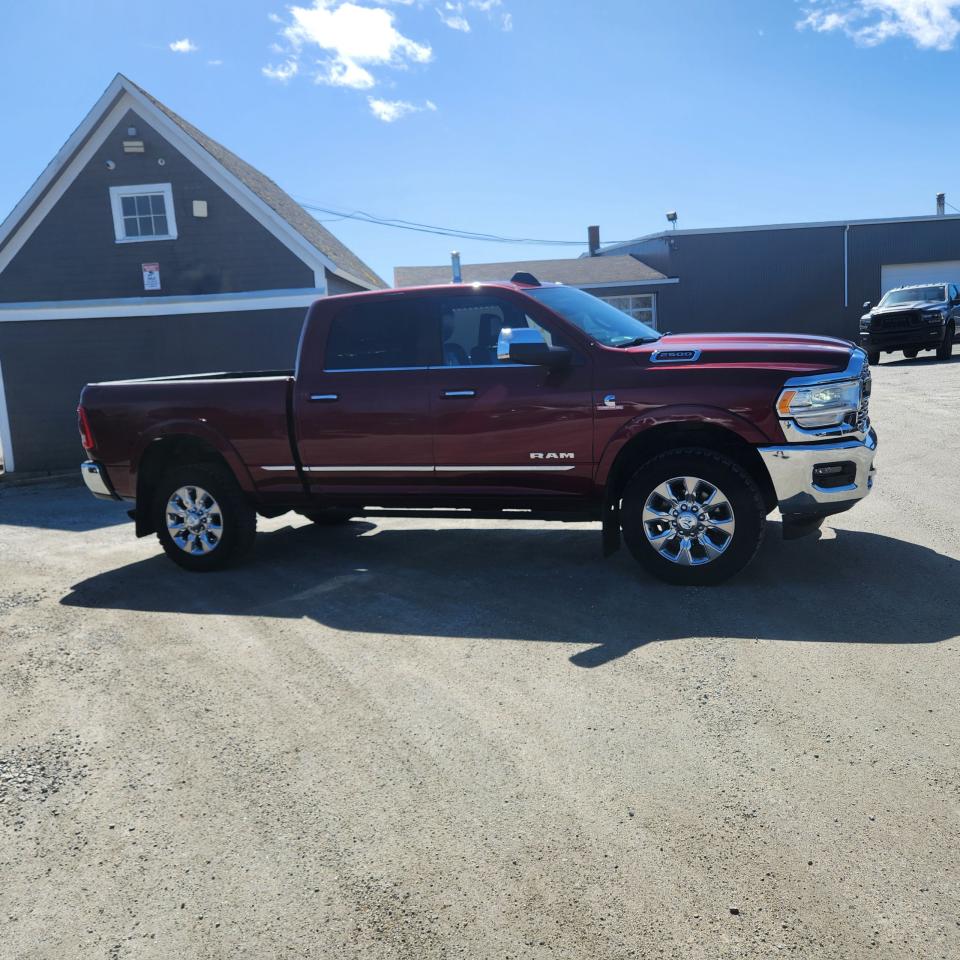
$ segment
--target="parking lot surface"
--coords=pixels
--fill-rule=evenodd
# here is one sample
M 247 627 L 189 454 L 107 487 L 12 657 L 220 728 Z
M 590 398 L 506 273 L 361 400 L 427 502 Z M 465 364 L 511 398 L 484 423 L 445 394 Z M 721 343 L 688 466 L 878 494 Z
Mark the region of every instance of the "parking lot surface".
M 896 357 L 875 370 L 873 415 L 880 437 L 878 489 L 854 511 L 827 521 L 821 537 L 785 543 L 773 521 L 759 558 L 737 581 L 712 589 L 669 587 L 646 577 L 624 551 L 604 562 L 595 526 L 398 519 L 321 529 L 291 515 L 261 524 L 254 561 L 233 571 L 197 577 L 172 566 L 152 539 L 136 541 L 122 505 L 102 504 L 72 485 L 0 489 L 0 952 L 6 958 L 587 958 L 960 957 L 960 511 L 960 364 Z

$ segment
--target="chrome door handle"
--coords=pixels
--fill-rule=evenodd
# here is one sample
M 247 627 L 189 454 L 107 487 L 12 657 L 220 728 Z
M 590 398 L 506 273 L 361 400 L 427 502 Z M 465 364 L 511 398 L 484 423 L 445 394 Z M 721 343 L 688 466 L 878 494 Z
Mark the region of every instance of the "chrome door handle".
M 475 397 L 476 393 L 475 390 L 471 390 L 450 390 L 443 393 L 443 398 L 456 398 Z
M 337 394 L 311 394 L 309 398 L 311 402 L 333 402 L 338 401 L 339 397 Z

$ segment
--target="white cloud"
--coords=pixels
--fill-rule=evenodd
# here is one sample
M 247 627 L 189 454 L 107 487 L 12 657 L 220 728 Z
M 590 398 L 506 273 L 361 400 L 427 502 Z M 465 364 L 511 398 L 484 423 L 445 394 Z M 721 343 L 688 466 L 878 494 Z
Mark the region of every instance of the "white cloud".
M 399 100 L 390 100 L 368 97 L 368 102 L 371 112 L 380 120 L 387 123 L 391 123 L 412 113 L 427 111 L 436 111 L 438 107 L 431 101 L 427 99 L 421 107 L 407 101 Z
M 804 8 L 804 17 L 797 25 L 798 29 L 810 29 L 821 33 L 841 31 L 863 46 L 876 46 L 891 38 L 908 38 L 919 48 L 945 51 L 953 48 L 960 32 L 960 0 L 813 0 L 814 4 Z
M 288 43 L 290 55 L 287 64 L 298 64 L 306 51 L 317 48 L 326 55 L 316 61 L 315 82 L 358 89 L 371 89 L 378 82 L 371 69 L 378 67 L 403 67 L 413 63 L 428 63 L 433 57 L 431 45 L 410 39 L 397 29 L 394 13 L 381 6 L 366 6 L 347 0 L 315 0 L 310 7 L 289 7 L 289 20 L 283 21 L 282 35 Z
M 458 2 L 454 3 L 447 0 L 441 7 L 437 9 L 437 13 L 444 24 L 452 29 L 464 32 L 470 32 L 471 28 L 469 22 L 463 14 L 463 2 Z
M 270 65 L 263 67 L 261 71 L 265 77 L 286 83 L 299 72 L 299 64 L 294 60 L 287 60 L 286 62 L 276 66 Z
M 223 65 L 223 59 L 207 59 L 207 65 L 217 67 Z
M 193 43 L 190 39 L 185 37 L 185 38 L 174 41 L 169 44 L 169 49 L 174 52 L 181 53 L 189 53 L 197 51 L 199 49 L 197 45 Z

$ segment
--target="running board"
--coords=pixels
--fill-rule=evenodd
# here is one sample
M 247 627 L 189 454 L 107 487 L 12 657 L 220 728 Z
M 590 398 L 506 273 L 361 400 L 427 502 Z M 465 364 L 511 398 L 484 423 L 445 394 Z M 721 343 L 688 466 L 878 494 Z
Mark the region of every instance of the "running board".
M 601 518 L 596 511 L 582 511 L 578 512 L 513 509 L 488 510 L 465 508 L 436 509 L 400 508 L 356 508 L 348 507 L 352 517 L 382 518 L 449 519 L 543 520 L 566 522 L 598 522 Z

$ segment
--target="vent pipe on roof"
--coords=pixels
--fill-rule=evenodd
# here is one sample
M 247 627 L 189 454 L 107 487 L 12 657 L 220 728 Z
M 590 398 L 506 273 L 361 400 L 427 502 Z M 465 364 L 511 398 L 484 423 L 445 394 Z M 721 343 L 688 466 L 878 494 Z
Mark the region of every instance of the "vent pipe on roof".
M 462 283 L 461 268 L 460 255 L 458 251 L 451 251 L 452 283 Z
M 598 256 L 600 248 L 600 229 L 598 225 L 592 225 L 588 227 L 588 248 L 590 256 Z
M 946 203 L 945 198 L 945 193 L 940 192 L 936 196 L 936 216 L 945 216 L 945 207 Z

